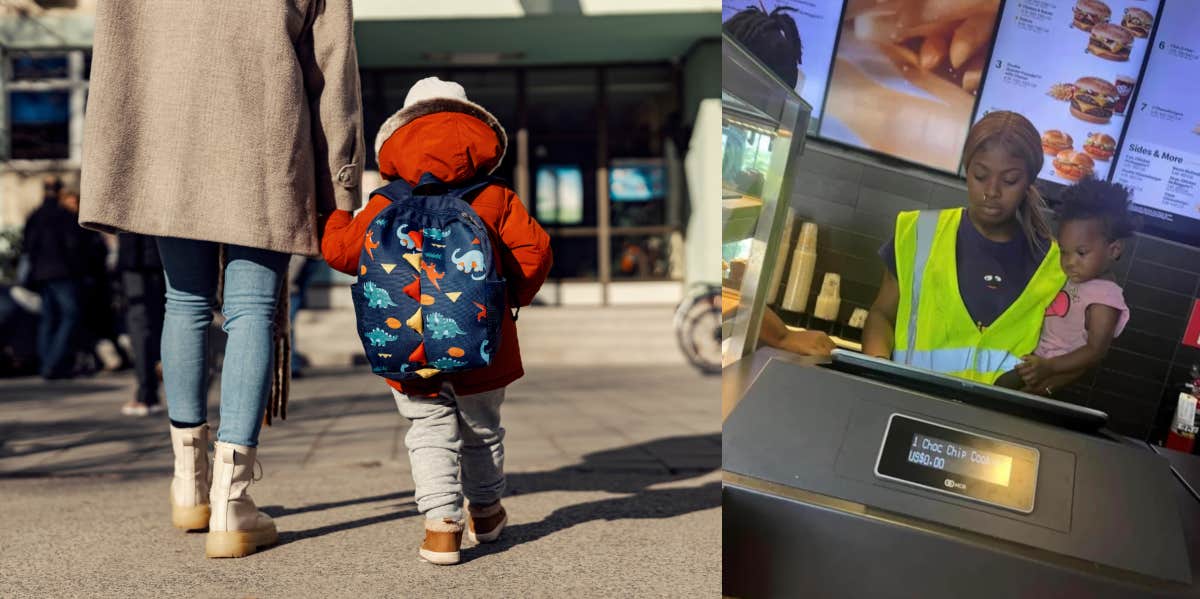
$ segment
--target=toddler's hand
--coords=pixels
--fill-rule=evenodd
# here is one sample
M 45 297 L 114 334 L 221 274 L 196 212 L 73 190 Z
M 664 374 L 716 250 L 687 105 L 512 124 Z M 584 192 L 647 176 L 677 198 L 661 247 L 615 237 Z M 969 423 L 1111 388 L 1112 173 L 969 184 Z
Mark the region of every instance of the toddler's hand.
M 1046 360 L 1035 355 L 1028 355 L 1023 358 L 1021 363 L 1016 366 L 1015 370 L 1018 372 L 1028 388 L 1037 390 L 1039 392 L 1044 391 L 1045 383 L 1053 373 L 1051 371 L 1050 366 Z

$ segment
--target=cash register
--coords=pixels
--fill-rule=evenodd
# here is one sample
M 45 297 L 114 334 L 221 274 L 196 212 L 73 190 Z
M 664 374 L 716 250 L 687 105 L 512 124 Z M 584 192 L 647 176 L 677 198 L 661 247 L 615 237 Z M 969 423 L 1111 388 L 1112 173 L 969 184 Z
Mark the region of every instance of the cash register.
M 1088 408 L 946 376 L 836 349 L 832 359 L 800 358 L 765 348 L 726 369 L 723 392 L 742 396 L 723 428 L 723 583 L 726 596 L 893 597 L 1200 597 L 1200 470 L 1193 455 L 1160 455 L 1155 447 L 1105 430 L 1107 414 Z

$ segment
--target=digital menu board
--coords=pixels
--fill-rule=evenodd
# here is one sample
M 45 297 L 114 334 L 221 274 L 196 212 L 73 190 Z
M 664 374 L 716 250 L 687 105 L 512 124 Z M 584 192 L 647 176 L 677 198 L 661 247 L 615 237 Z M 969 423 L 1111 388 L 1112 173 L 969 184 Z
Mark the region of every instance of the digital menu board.
M 850 0 L 846 7 L 820 132 L 820 136 L 948 172 L 957 171 L 992 39 L 1001 0 Z
M 1039 178 L 1061 184 L 1071 184 L 1088 175 L 1107 180 L 1125 121 L 1132 108 L 1129 102 L 1135 90 L 1159 9 L 1159 0 L 1008 0 L 1005 4 L 975 120 L 994 110 L 1010 110 L 1026 115 L 1040 132 L 1046 160 Z
M 1200 241 L 1200 37 L 1196 33 L 1200 23 L 1200 8 L 1193 0 L 1166 0 L 1162 12 L 1162 17 L 1135 105 L 1130 108 L 1130 121 L 1113 176 L 1113 181 L 1131 187 L 1135 210 L 1149 217 L 1145 224 L 1171 237 L 1194 244 Z
M 821 117 L 832 58 L 844 0 L 724 0 L 722 7 L 723 28 L 761 61 L 781 75 L 781 79 L 790 83 L 790 73 L 796 73 L 794 86 L 798 94 L 813 107 L 809 129 L 814 128 Z M 800 41 L 799 45 L 792 44 L 789 36 L 794 30 Z

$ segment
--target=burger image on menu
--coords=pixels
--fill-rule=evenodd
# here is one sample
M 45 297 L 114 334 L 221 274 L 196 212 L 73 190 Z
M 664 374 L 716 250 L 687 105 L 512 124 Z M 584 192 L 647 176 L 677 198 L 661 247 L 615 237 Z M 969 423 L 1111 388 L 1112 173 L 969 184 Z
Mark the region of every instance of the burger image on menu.
M 1111 120 L 1114 106 L 1119 96 L 1118 91 L 1114 85 L 1105 80 L 1093 77 L 1084 77 L 1077 80 L 1070 104 L 1070 112 L 1075 117 L 1091 123 L 1106 124 Z
M 1073 149 L 1073 140 L 1070 135 L 1061 131 L 1056 129 L 1045 131 L 1041 138 L 1042 149 L 1046 155 L 1057 156 L 1061 151 Z
M 1133 34 L 1122 26 L 1108 23 L 1102 23 L 1094 26 L 1091 30 L 1089 43 L 1087 47 L 1087 51 L 1098 57 L 1114 61 L 1125 61 L 1129 60 L 1131 50 L 1134 38 Z
M 1116 144 L 1116 140 L 1109 135 L 1102 133 L 1089 133 L 1083 147 L 1084 152 L 1097 160 L 1102 160 L 1106 161 L 1110 159 L 1115 151 Z
M 1152 27 L 1153 23 L 1153 17 L 1148 11 L 1134 7 L 1126 8 L 1121 26 L 1127 29 L 1135 36 L 1141 38 L 1147 38 Z
M 1071 181 L 1078 181 L 1093 174 L 1095 165 L 1093 160 L 1086 154 L 1070 150 L 1064 150 L 1057 155 L 1052 162 L 1054 170 L 1059 177 Z
M 1072 25 L 1077 28 L 1083 31 L 1091 31 L 1096 24 L 1107 23 L 1111 15 L 1111 10 L 1107 4 L 1098 0 L 1079 0 L 1074 8 L 1074 19 Z

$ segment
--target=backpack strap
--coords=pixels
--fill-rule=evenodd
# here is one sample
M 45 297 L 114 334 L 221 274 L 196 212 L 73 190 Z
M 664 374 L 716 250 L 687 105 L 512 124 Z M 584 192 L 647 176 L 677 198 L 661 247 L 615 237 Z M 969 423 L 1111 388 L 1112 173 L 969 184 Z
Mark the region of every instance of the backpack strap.
M 401 202 L 406 200 L 413 195 L 413 188 L 404 180 L 399 178 L 392 181 L 386 185 L 373 191 L 370 195 L 382 195 L 393 202 Z
M 412 195 L 445 195 L 469 202 L 469 198 L 491 184 L 503 184 L 502 180 L 489 176 L 485 176 L 473 179 L 461 185 L 450 186 L 438 179 L 430 173 L 424 173 L 416 185 L 412 189 Z

